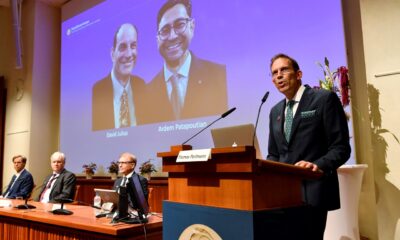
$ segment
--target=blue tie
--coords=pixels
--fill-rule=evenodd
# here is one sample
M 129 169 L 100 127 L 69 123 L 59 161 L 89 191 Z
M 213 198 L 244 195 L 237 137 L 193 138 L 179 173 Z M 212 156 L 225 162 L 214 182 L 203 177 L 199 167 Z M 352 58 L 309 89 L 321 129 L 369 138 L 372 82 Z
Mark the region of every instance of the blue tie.
M 295 103 L 295 101 L 293 100 L 289 100 L 287 104 L 286 114 L 285 121 L 285 127 L 284 131 L 285 137 L 287 141 L 288 143 L 290 139 L 291 130 L 293 121 L 293 106 Z

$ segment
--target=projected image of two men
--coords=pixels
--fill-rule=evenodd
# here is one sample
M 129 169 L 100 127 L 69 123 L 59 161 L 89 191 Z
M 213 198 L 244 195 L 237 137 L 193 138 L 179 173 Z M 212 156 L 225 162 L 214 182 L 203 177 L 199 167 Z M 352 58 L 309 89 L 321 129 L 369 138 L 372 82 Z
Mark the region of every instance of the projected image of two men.
M 262 97 L 270 90 L 270 95 L 261 112 L 257 135 L 262 154 L 267 152 L 269 125 L 268 114 L 272 106 L 283 98 L 276 90 L 270 77 L 269 60 L 273 55 L 282 52 L 294 57 L 300 62 L 303 73 L 302 83 L 317 86 L 322 72 L 316 62 L 328 57 L 333 66 L 346 65 L 343 23 L 340 0 L 331 0 L 320 4 L 319 0 L 298 1 L 294 0 L 277 1 L 271 0 L 151 0 L 142 1 L 122 0 L 96 0 L 83 4 L 79 1 L 70 1 L 62 7 L 61 44 L 60 128 L 60 146 L 62 151 L 68 153 L 70 169 L 75 172 L 81 172 L 82 160 L 95 162 L 100 167 L 105 167 L 121 153 L 127 151 L 135 153 L 139 162 L 157 158 L 157 152 L 166 151 L 172 146 L 185 142 L 230 109 L 237 108 L 233 113 L 212 125 L 212 129 L 254 123 Z M 196 149 L 215 147 L 209 128 L 188 142 Z M 160 161 L 154 161 L 157 167 L 161 166 Z M 329 17 L 325 16 L 329 8 Z
M 163 122 L 221 114 L 227 110 L 226 69 L 224 65 L 219 64 L 199 58 L 189 48 L 194 35 L 196 23 L 192 13 L 192 6 L 190 0 L 169 0 L 160 9 L 157 16 L 157 37 L 153 44 L 157 44 L 158 50 L 163 59 L 164 63 L 161 69 L 147 85 L 141 77 L 132 74 L 137 60 L 138 50 L 142 44 L 152 44 L 138 42 L 138 33 L 142 32 L 134 24 L 125 23 L 120 26 L 115 33 L 110 55 L 113 65 L 110 73 L 104 78 L 96 82 L 93 88 L 92 103 L 92 127 L 93 131 L 115 128 L 122 128 L 151 123 Z

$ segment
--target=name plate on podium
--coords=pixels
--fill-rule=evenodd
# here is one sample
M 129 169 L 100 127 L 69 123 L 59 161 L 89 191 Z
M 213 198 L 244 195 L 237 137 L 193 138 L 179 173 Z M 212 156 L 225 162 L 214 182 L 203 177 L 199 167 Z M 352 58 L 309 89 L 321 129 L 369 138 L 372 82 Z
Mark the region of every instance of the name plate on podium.
M 195 150 L 190 150 L 180 151 L 178 156 L 176 162 L 204 162 L 209 160 L 210 158 L 211 160 L 211 149 L 199 149 Z

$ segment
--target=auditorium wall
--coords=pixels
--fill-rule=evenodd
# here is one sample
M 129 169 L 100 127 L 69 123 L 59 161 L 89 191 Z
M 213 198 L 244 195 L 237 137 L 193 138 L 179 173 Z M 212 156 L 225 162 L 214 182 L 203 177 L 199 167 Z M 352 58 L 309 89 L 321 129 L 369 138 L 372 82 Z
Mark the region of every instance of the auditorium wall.
M 5 24 L 7 31 L 8 44 L 5 58 L 1 62 L 7 81 L 8 91 L 5 133 L 3 182 L 5 186 L 14 173 L 11 159 L 14 154 L 25 154 L 28 158 L 27 169 L 33 174 L 36 185 L 40 185 L 46 175 L 50 173 L 49 157 L 52 152 L 57 150 L 58 144 L 59 86 L 59 75 L 60 21 L 60 9 L 49 6 L 39 1 L 28 0 L 23 1 L 22 14 L 23 67 L 22 69 L 15 69 L 15 54 L 12 27 L 11 16 L 9 8 L 2 7 L 1 23 Z M 16 86 L 23 89 L 23 97 L 17 101 Z
M 353 37 L 353 44 L 347 44 L 352 63 L 356 63 L 353 78 L 353 84 L 355 103 L 353 107 L 353 116 L 358 127 L 355 136 L 357 148 L 357 162 L 369 164 L 362 188 L 360 206 L 360 230 L 364 236 L 374 239 L 400 239 L 400 227 L 399 223 L 400 213 L 400 174 L 400 165 L 399 161 L 400 151 L 400 145 L 393 136 L 400 137 L 400 128 L 398 121 L 400 107 L 397 103 L 399 98 L 400 76 L 400 30 L 396 23 L 400 22 L 400 2 L 396 0 L 375 1 L 370 0 L 362 1 L 343 1 L 345 5 L 349 5 L 352 13 L 345 22 L 349 25 L 361 25 L 357 28 L 351 28 L 352 31 L 345 34 Z M 368 110 L 374 113 L 368 115 Z

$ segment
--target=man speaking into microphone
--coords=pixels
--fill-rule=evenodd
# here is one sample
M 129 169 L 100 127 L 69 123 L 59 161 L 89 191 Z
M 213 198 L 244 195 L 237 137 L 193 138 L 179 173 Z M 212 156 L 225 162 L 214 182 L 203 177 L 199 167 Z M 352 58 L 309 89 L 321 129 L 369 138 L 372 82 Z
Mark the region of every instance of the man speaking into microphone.
M 313 171 L 319 171 L 323 173 L 322 177 L 316 180 L 303 180 L 303 200 L 306 206 L 293 216 L 293 228 L 298 239 L 323 239 L 327 216 L 327 211 L 334 210 L 340 208 L 339 187 L 336 169 L 346 162 L 350 156 L 349 133 L 347 122 L 343 108 L 336 93 L 330 91 L 315 89 L 302 85 L 302 73 L 297 62 L 292 58 L 284 54 L 278 54 L 271 59 L 270 66 L 272 81 L 279 92 L 286 97 L 275 105 L 271 110 L 269 118 L 269 138 L 267 159 L 295 165 Z

